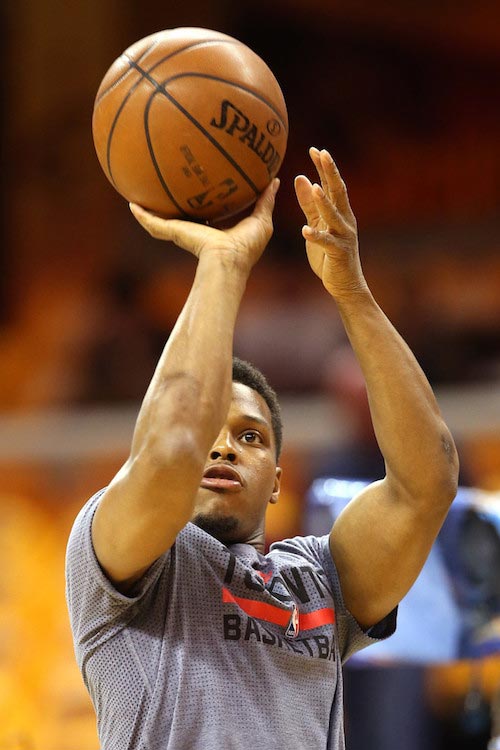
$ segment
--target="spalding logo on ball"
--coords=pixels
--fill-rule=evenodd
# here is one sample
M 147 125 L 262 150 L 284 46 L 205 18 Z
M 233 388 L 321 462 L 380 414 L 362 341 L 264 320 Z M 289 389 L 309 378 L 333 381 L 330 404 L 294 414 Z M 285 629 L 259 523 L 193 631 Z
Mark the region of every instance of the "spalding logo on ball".
M 228 35 L 202 28 L 179 28 L 157 32 L 133 44 L 112 65 L 103 78 L 95 100 L 92 125 L 95 147 L 102 168 L 116 190 L 128 201 L 137 203 L 164 216 L 207 221 L 222 220 L 238 213 L 252 204 L 278 172 L 285 153 L 288 134 L 288 118 L 284 98 L 278 82 L 265 62 L 247 46 Z

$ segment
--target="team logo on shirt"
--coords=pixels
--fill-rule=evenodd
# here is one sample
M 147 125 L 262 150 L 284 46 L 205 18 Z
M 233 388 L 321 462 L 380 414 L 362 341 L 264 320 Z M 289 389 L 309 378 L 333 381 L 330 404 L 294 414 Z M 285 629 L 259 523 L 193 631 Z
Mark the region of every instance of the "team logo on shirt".
M 270 593 L 277 604 L 235 595 L 225 585 L 222 590 L 222 603 L 233 605 L 232 611 L 223 614 L 224 640 L 252 640 L 268 645 L 273 645 L 316 658 L 335 660 L 335 642 L 333 636 L 335 620 L 335 613 L 332 606 L 326 606 L 307 612 L 301 611 L 301 605 L 307 605 L 313 598 L 332 599 L 332 593 L 322 575 L 322 571 L 316 570 L 308 565 L 293 567 L 278 574 L 246 571 L 244 580 L 245 588 L 250 591 Z M 233 580 L 237 558 L 230 553 L 224 583 L 229 585 Z M 277 634 L 275 628 L 270 629 L 270 624 L 278 625 L 283 629 L 282 634 Z M 328 630 L 326 635 L 324 626 L 331 626 Z
M 288 626 L 285 632 L 285 637 L 293 639 L 297 637 L 299 633 L 299 612 L 298 608 L 295 603 L 293 603 L 292 612 Z

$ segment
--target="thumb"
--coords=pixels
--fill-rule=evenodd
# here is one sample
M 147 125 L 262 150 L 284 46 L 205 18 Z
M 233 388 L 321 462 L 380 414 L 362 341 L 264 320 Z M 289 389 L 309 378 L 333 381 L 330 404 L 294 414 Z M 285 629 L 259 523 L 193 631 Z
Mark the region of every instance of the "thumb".
M 169 233 L 170 231 L 170 222 L 174 220 L 165 219 L 135 203 L 129 203 L 129 207 L 134 217 L 145 230 L 154 237 L 160 239 L 170 239 Z
M 230 235 L 246 242 L 250 241 L 255 244 L 264 247 L 270 239 L 273 233 L 273 227 L 272 216 L 275 203 L 275 199 L 280 183 L 279 178 L 274 178 L 259 197 L 251 214 L 243 219 L 234 227 L 228 231 Z
M 280 181 L 278 178 L 274 178 L 259 197 L 256 203 L 253 213 L 253 217 L 270 220 L 274 209 L 276 196 L 280 185 Z
M 155 239 L 174 242 L 178 246 L 198 256 L 200 247 L 210 229 L 204 225 L 191 221 L 176 219 L 165 219 L 133 203 L 129 204 L 131 212 L 144 229 Z
M 229 234 L 234 234 L 239 235 L 241 231 L 255 225 L 255 220 L 257 220 L 257 224 L 265 228 L 266 233 L 269 239 L 272 233 L 272 215 L 275 203 L 275 199 L 280 183 L 279 178 L 274 178 L 261 194 L 258 199 L 251 214 L 240 221 L 236 226 L 229 230 Z

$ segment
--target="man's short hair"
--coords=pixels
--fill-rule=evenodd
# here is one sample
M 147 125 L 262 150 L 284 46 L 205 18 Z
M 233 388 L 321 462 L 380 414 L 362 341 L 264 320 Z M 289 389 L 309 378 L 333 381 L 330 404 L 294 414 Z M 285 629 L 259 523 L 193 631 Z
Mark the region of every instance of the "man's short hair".
M 282 445 L 282 434 L 283 430 L 282 423 L 281 411 L 277 395 L 273 388 L 269 384 L 266 378 L 260 370 L 252 364 L 237 357 L 233 357 L 233 363 L 232 378 L 233 382 L 241 383 L 251 388 L 261 395 L 270 409 L 272 425 L 275 439 L 276 451 L 276 460 L 280 457 Z

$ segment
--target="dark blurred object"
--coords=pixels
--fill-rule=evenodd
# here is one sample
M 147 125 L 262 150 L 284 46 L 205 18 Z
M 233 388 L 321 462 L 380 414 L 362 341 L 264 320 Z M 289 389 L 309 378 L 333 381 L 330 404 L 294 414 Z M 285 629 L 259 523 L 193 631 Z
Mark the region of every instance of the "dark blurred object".
M 500 499 L 498 493 L 485 493 L 471 489 L 460 493 L 439 535 L 445 561 L 451 577 L 455 597 L 461 613 L 462 627 L 458 658 L 479 658 L 500 652 Z
M 490 745 L 488 746 L 488 750 L 500 750 L 500 684 L 494 695 L 491 708 L 492 722 L 492 739 Z
M 136 273 L 118 269 L 105 280 L 102 298 L 97 304 L 94 332 L 88 346 L 81 374 L 81 384 L 78 399 L 79 403 L 116 403 L 139 400 L 144 395 L 169 332 L 157 328 L 144 312 L 141 297 L 146 283 Z
M 490 705 L 481 688 L 481 665 L 478 661 L 473 667 L 470 686 L 465 696 L 461 709 L 454 715 L 443 721 L 440 726 L 440 739 L 441 745 L 444 749 L 451 748 L 455 750 L 486 750 L 491 733 L 491 716 Z
M 241 307 L 235 332 L 234 349 L 237 355 L 252 362 L 263 371 L 280 394 L 314 392 L 319 388 L 326 361 L 343 341 L 345 337 L 337 311 L 326 294 L 322 293 L 320 282 L 308 268 L 304 274 L 296 265 L 277 263 L 274 257 L 275 246 L 281 241 L 279 237 L 272 240 L 268 252 L 270 256 L 267 266 L 258 264 L 250 280 L 246 296 Z
M 469 617 L 468 628 L 463 640 L 462 649 L 464 656 L 481 656 L 500 651 L 500 627 L 492 627 L 494 620 L 500 617 L 500 538 L 499 531 L 486 513 L 470 509 L 464 514 L 459 542 L 458 555 L 468 584 L 465 592 L 465 601 Z
M 385 464 L 376 440 L 370 412 L 365 382 L 360 366 L 349 344 L 345 344 L 332 351 L 326 360 L 321 375 L 321 387 L 329 401 L 339 412 L 331 417 L 341 423 L 344 436 L 342 443 L 333 449 L 329 447 L 312 457 L 312 471 L 315 476 L 329 476 L 370 480 L 382 478 L 385 473 Z
M 439 728 L 422 700 L 425 689 L 425 676 L 423 670 L 419 665 L 402 663 L 397 664 L 361 666 L 354 669 L 345 668 L 346 744 L 347 750 L 436 750 L 438 746 Z

